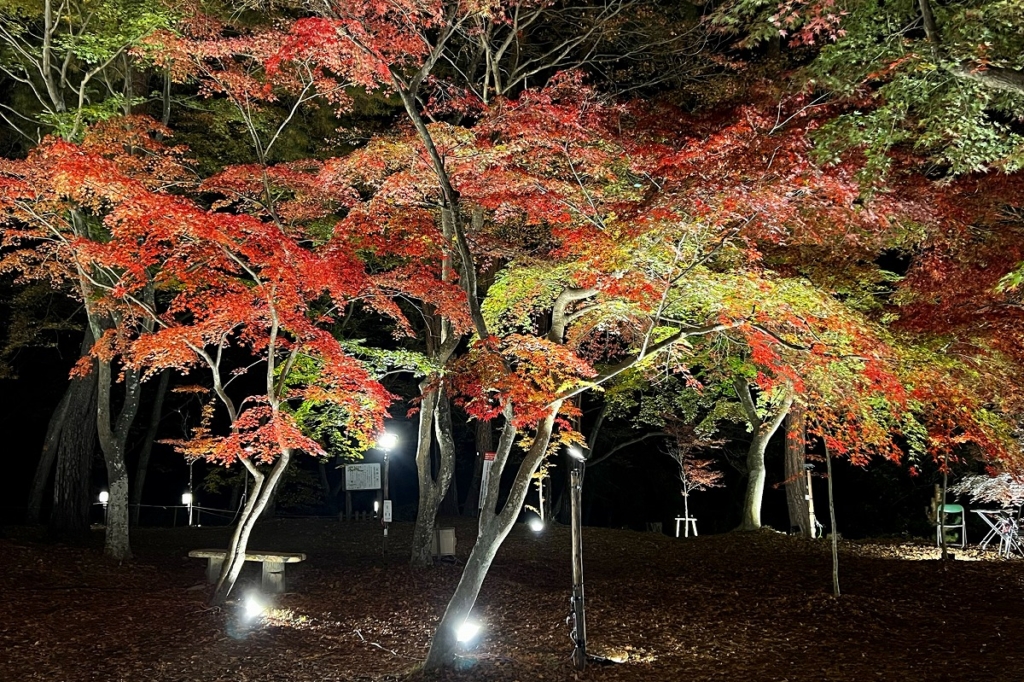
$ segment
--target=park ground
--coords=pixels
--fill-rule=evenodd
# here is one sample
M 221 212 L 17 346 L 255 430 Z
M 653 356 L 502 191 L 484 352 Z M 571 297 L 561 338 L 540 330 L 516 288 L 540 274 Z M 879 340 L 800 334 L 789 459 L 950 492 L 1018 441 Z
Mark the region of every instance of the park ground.
M 456 669 L 436 679 L 517 682 L 576 680 L 635 682 L 718 680 L 958 681 L 1024 681 L 1024 560 L 1002 560 L 990 552 L 956 550 L 956 559 L 943 565 L 934 546 L 902 541 L 840 543 L 841 598 L 832 598 L 829 545 L 767 532 L 676 539 L 661 534 L 593 528 L 584 530 L 588 629 L 591 652 L 620 662 L 590 665 L 582 674 L 571 669 L 567 619 L 571 578 L 569 529 L 554 525 L 538 535 L 517 525 L 500 551 L 476 606 L 482 636 Z M 421 678 L 412 670 L 425 655 L 431 632 L 458 580 L 461 566 L 444 564 L 424 571 L 406 566 L 412 524 L 393 524 L 387 566 L 382 562 L 380 526 L 371 521 L 353 522 L 306 519 L 262 523 L 249 545 L 253 549 L 306 552 L 308 561 L 288 567 L 288 592 L 277 596 L 264 616 L 251 623 L 242 620 L 240 603 L 208 608 L 203 561 L 185 558 L 188 549 L 225 546 L 225 528 L 138 529 L 134 534 L 135 561 L 121 566 L 102 558 L 100 530 L 87 544 L 50 544 L 29 529 L 8 527 L 0 545 L 5 570 L 0 578 L 0 680 L 93 681 L 390 681 Z M 465 560 L 475 533 L 471 520 L 441 522 L 457 527 L 459 562 Z M 259 584 L 258 565 L 248 565 L 234 594 L 240 598 Z

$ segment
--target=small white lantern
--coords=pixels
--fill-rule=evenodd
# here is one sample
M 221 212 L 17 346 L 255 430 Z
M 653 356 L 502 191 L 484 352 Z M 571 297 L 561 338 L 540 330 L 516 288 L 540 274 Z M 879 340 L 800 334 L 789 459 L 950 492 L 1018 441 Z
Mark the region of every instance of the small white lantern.
M 109 501 L 109 492 L 104 490 L 99 493 L 99 502 L 104 505 L 107 505 Z
M 191 491 L 187 491 L 182 494 L 181 500 L 183 506 L 190 506 L 193 502 L 193 497 Z

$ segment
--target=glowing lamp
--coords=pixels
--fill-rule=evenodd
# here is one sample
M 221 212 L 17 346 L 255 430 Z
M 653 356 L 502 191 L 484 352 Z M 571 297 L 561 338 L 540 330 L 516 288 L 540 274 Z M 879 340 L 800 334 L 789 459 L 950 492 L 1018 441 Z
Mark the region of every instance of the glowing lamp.
M 193 497 L 191 492 L 188 491 L 182 494 L 181 499 L 182 505 L 188 506 L 193 503 Z
M 398 441 L 397 435 L 389 432 L 385 432 L 378 437 L 377 446 L 384 450 L 389 450 L 395 447 Z
M 109 491 L 101 491 L 99 494 L 99 502 L 105 506 L 109 501 Z
M 531 530 L 535 532 L 539 532 L 544 529 L 544 525 L 543 521 L 539 518 L 535 517 L 529 522 L 529 526 Z
M 248 621 L 259 617 L 266 610 L 266 606 L 259 598 L 256 594 L 248 594 L 245 600 L 244 607 L 244 616 Z
M 479 624 L 473 621 L 467 620 L 456 630 L 456 638 L 458 642 L 465 644 L 470 642 L 479 634 L 481 627 Z
M 581 448 L 574 446 L 568 447 L 568 454 L 573 458 L 581 461 L 585 460 L 583 452 Z

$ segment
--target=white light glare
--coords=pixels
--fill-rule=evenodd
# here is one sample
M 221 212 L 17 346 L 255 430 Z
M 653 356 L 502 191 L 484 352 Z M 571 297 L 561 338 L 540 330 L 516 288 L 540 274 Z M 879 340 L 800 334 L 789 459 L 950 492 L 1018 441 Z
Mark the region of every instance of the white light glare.
M 192 504 L 193 499 L 191 491 L 183 493 L 181 498 L 182 504 L 187 506 Z
M 584 455 L 582 450 L 579 447 L 573 446 L 568 448 L 568 454 L 572 457 L 578 460 L 585 460 Z
M 535 532 L 541 532 L 544 528 L 544 524 L 542 520 L 538 517 L 534 517 L 529 523 L 530 529 Z
M 106 505 L 109 501 L 109 491 L 101 491 L 99 494 L 99 503 Z
M 244 608 L 244 614 L 246 619 L 250 620 L 259 617 L 267 608 L 255 594 L 249 594 L 246 598 Z
M 467 620 L 457 629 L 456 634 L 457 641 L 461 643 L 467 643 L 474 639 L 478 634 L 481 628 L 479 624 L 473 621 Z
M 397 443 L 398 439 L 395 434 L 386 431 L 380 435 L 377 442 L 378 447 L 385 450 L 391 450 Z
M 379 512 L 379 503 L 378 501 L 374 501 L 373 506 L 374 512 L 375 514 Z

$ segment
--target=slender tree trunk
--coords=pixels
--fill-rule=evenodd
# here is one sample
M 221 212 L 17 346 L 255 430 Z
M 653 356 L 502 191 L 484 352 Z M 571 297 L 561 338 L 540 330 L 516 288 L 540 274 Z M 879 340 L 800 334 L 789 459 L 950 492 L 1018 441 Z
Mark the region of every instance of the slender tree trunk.
M 806 466 L 806 410 L 801 404 L 794 403 L 786 419 L 785 462 L 785 489 L 791 529 L 796 527 L 802 537 L 809 538 L 813 537 L 813 524 L 810 517 L 809 492 L 807 485 Z
M 210 601 L 211 605 L 222 605 L 227 599 L 244 564 L 247 545 L 252 529 L 268 504 L 289 464 L 292 451 L 286 448 L 273 465 L 268 475 L 258 471 L 255 466 L 248 462 L 243 462 L 253 479 L 252 488 L 242 511 L 228 547 L 222 569 Z
M 478 516 L 479 506 L 480 486 L 482 477 L 484 454 L 493 450 L 493 434 L 490 422 L 477 421 L 475 442 L 476 454 L 473 473 L 463 507 L 463 516 Z
M 130 519 L 133 526 L 138 525 L 142 495 L 152 449 L 158 432 L 162 414 L 163 404 L 170 378 L 170 371 L 165 368 L 161 373 L 150 417 L 150 421 L 139 456 L 136 468 L 135 484 L 131 491 L 131 502 Z
M 49 532 L 59 535 L 80 533 L 88 529 L 90 520 L 90 494 L 91 472 L 96 445 L 96 374 L 94 370 L 87 376 L 73 380 L 73 391 L 59 440 L 56 472 L 54 479 L 53 509 L 49 521 Z
M 417 453 L 417 465 L 419 489 L 419 501 L 417 519 L 414 531 L 410 563 L 415 566 L 428 566 L 432 564 L 431 542 L 435 533 L 437 511 L 448 489 L 454 469 L 454 448 L 449 399 L 443 385 L 430 389 L 425 382 L 421 387 L 422 395 Z M 433 475 L 431 463 L 431 445 L 435 437 L 440 454 L 440 461 L 437 476 Z
M 549 415 L 539 424 L 530 448 L 520 465 L 508 496 L 500 511 L 496 511 L 501 485 L 502 474 L 516 435 L 516 429 L 508 421 L 503 429 L 490 475 L 480 515 L 477 538 L 456 589 L 437 628 L 423 667 L 429 672 L 453 663 L 457 644 L 456 631 L 469 617 L 490 566 L 498 549 L 517 519 L 530 487 L 531 478 L 543 460 L 554 428 L 554 418 L 560 404 L 556 404 Z
M 831 533 L 832 541 L 831 545 L 832 555 L 832 563 L 833 593 L 834 597 L 840 597 L 839 574 L 838 541 L 838 532 L 836 522 L 833 487 L 833 477 L 832 472 L 831 457 L 826 446 L 825 452 L 828 481 L 829 509 L 830 513 Z
M 943 452 L 943 472 L 942 489 L 940 501 L 938 508 L 938 516 L 937 520 L 941 542 L 941 560 L 944 562 L 948 561 L 949 557 L 947 541 L 945 529 L 945 515 L 943 511 L 946 501 L 948 482 L 948 450 Z

